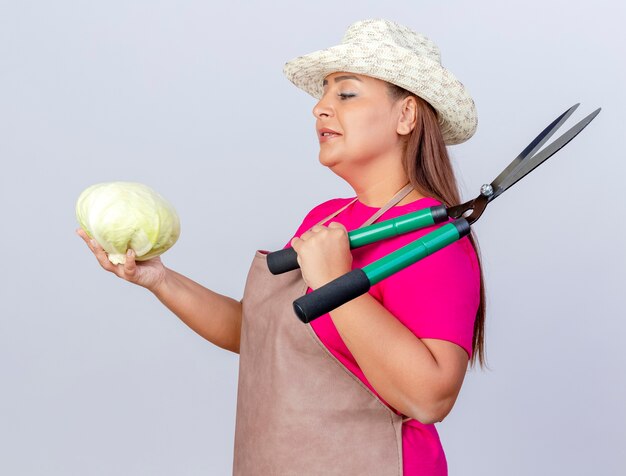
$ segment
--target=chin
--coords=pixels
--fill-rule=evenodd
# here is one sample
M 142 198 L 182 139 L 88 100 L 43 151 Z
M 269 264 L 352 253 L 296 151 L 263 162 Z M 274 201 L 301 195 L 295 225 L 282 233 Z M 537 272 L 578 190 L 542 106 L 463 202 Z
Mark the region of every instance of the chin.
M 338 159 L 328 155 L 320 153 L 318 160 L 319 160 L 319 163 L 327 167 L 332 168 L 339 164 L 340 162 Z

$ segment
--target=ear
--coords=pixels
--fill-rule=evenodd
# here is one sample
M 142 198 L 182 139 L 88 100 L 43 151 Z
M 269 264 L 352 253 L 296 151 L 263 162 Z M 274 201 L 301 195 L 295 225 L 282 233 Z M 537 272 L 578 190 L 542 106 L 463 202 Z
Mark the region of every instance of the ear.
M 398 118 L 397 126 L 396 130 L 399 135 L 409 135 L 416 125 L 417 117 L 417 104 L 415 98 L 412 96 L 408 96 L 400 101 L 400 114 Z

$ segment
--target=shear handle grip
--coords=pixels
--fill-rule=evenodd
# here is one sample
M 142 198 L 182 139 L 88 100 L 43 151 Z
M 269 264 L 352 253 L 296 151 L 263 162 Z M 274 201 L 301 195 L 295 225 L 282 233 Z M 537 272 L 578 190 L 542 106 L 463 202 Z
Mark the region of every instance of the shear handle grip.
M 448 218 L 447 207 L 444 205 L 437 205 L 439 206 L 434 206 L 429 208 L 434 223 L 440 223 L 447 220 Z
M 272 274 L 277 275 L 293 270 L 298 269 L 299 265 L 297 261 L 297 252 L 291 247 L 270 253 L 266 256 L 268 268 Z
M 367 276 L 361 268 L 356 268 L 310 293 L 296 299 L 293 303 L 294 310 L 299 319 L 304 323 L 308 323 L 359 296 L 363 295 L 370 289 L 371 285 Z

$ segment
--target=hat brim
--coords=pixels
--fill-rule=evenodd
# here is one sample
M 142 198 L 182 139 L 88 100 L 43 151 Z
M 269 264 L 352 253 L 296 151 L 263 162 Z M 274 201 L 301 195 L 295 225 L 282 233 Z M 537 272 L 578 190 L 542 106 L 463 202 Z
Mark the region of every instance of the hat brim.
M 449 71 L 436 62 L 427 57 L 418 56 L 409 50 L 386 43 L 345 43 L 298 57 L 286 63 L 283 72 L 291 82 L 317 99 L 323 95 L 323 81 L 326 76 L 335 72 L 348 72 L 365 75 L 389 82 L 408 90 L 430 103 L 437 112 L 443 139 L 447 145 L 459 144 L 470 138 L 477 128 L 477 115 L 474 102 L 463 84 Z

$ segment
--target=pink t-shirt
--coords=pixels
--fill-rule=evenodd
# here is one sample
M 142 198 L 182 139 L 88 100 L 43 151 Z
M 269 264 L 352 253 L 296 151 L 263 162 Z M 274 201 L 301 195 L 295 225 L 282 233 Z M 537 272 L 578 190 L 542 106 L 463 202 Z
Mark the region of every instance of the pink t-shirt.
M 479 268 L 475 252 L 468 239 L 463 238 L 372 286 L 369 292 L 389 311 L 418 337 L 440 339 L 450 341 L 462 347 L 471 357 L 473 328 L 480 295 Z M 435 426 L 409 420 L 402 426 L 404 475 L 418 476 L 442 476 L 447 474 L 446 460 Z M 329 351 L 377 395 L 376 391 L 369 383 L 337 331 L 328 313 L 311 322 L 313 329 Z M 353 257 L 353 268 L 361 268 L 435 229 L 436 226 L 427 228 L 351 250 Z M 357 201 L 326 223 L 339 222 L 349 231 L 357 229 L 378 210 Z M 298 237 L 329 215 L 352 201 L 353 197 L 333 199 L 319 205 L 309 212 L 294 235 Z M 421 209 L 441 204 L 432 198 L 424 198 L 413 202 L 393 207 L 377 219 L 376 223 Z M 285 246 L 290 246 L 291 239 Z

